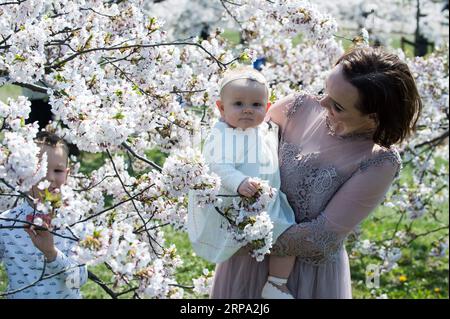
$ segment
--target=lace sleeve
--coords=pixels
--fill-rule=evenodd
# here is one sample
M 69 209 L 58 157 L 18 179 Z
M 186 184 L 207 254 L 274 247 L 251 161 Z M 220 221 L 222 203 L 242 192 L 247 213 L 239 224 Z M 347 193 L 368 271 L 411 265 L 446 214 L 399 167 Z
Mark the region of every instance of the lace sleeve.
M 376 158 L 361 165 L 358 171 L 341 186 L 328 203 L 324 211 L 314 221 L 294 225 L 280 236 L 272 249 L 272 253 L 276 255 L 290 255 L 308 258 L 315 262 L 331 259 L 336 256 L 346 235 L 372 212 L 383 200 L 388 190 L 398 173 L 400 164 L 391 155 L 395 153 L 389 152 L 380 153 Z
M 374 156 L 361 162 L 359 166 L 359 170 L 355 173 L 365 172 L 369 167 L 374 166 L 382 166 L 386 162 L 390 162 L 396 169 L 395 173 L 395 177 L 398 177 L 400 172 L 402 168 L 402 161 L 399 152 L 394 148 L 389 149 L 383 149 Z
M 303 258 L 311 263 L 319 264 L 326 260 L 334 259 L 341 246 L 345 233 L 342 228 L 328 220 L 325 214 L 321 213 L 317 218 L 309 222 L 302 223 L 292 226 L 281 235 L 273 247 L 271 253 L 278 256 L 293 255 Z

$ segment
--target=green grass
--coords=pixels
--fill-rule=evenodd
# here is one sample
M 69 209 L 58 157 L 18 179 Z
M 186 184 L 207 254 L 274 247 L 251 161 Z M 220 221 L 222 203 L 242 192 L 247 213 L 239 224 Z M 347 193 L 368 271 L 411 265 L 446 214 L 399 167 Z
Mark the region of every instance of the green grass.
M 184 263 L 178 270 L 176 277 L 178 283 L 187 286 L 193 286 L 192 279 L 200 276 L 205 268 L 211 271 L 215 269 L 215 265 L 195 255 L 192 249 L 191 244 L 186 233 L 184 233 L 168 228 L 165 232 L 167 244 L 175 244 L 177 248 L 177 251 Z M 191 292 L 191 290 L 187 289 L 185 291 L 185 298 L 200 298 Z
M 239 44 L 240 40 L 240 35 L 239 31 L 232 30 L 228 29 L 226 29 L 222 34 L 223 37 L 229 41 L 232 46 Z
M 2 292 L 6 291 L 8 280 L 3 264 L 0 263 L 0 292 Z
M 403 255 L 398 263 L 398 267 L 385 274 L 381 274 L 379 293 L 387 293 L 390 298 L 448 298 L 448 251 L 446 256 L 441 258 L 429 256 L 429 250 L 435 242 L 444 233 L 438 232 L 425 237 L 421 237 L 414 241 L 410 246 L 402 250 Z M 214 270 L 214 265 L 195 255 L 186 233 L 179 232 L 168 227 L 164 229 L 167 247 L 172 243 L 176 245 L 177 251 L 184 263 L 178 270 L 176 277 L 179 284 L 186 286 L 192 286 L 192 279 L 201 275 L 204 268 Z M 361 224 L 361 239 L 381 240 L 391 237 L 399 217 L 392 209 L 381 206 Z M 350 260 L 354 298 L 373 298 L 370 291 L 365 285 L 365 271 L 368 264 L 380 264 L 380 260 L 376 258 L 350 254 Z M 102 165 L 107 158 L 103 155 L 97 154 L 82 153 L 81 158 L 83 162 L 82 171 L 88 173 Z M 108 294 L 90 279 L 82 289 L 83 298 L 110 298 Z M 414 229 L 420 234 L 438 226 L 431 218 L 427 219 L 419 219 L 414 222 Z M 103 264 L 88 268 L 105 282 L 110 281 L 110 273 Z M 165 155 L 159 151 L 153 150 L 145 153 L 159 165 L 163 165 Z M 449 215 L 449 206 L 447 202 L 439 207 L 441 220 L 448 225 Z M 4 271 L 0 268 L 0 292 L 6 289 L 7 279 Z M 402 172 L 401 179 L 405 181 L 411 181 L 411 171 L 407 166 Z M 200 298 L 187 289 L 185 289 L 185 298 Z M 448 165 L 448 161 L 436 160 L 436 165 Z M 349 253 L 351 250 L 351 240 L 347 245 Z M 130 298 L 131 294 L 121 296 L 121 298 Z M 399 231 L 407 224 L 401 223 Z M 401 282 L 400 276 L 406 280 Z
M 238 45 L 240 42 L 240 32 L 235 30 L 226 29 L 222 34 L 223 37 L 230 42 L 230 44 L 232 47 Z M 300 43 L 302 39 L 302 35 L 300 34 L 293 38 L 293 42 L 294 46 L 295 46 Z
M 81 291 L 83 298 L 88 299 L 112 299 L 98 284 L 91 280 L 87 280 L 89 281 L 82 287 Z M 104 264 L 100 264 L 92 267 L 88 267 L 88 270 L 94 273 L 98 277 L 105 283 L 109 282 L 111 278 L 110 273 L 107 268 Z
M 402 249 L 402 256 L 398 262 L 398 267 L 380 276 L 380 286 L 379 291 L 388 294 L 389 298 L 448 298 L 448 251 L 446 257 L 435 257 L 429 256 L 429 252 L 434 242 L 442 237 L 442 231 L 425 237 L 421 237 L 412 242 L 409 247 Z M 373 215 L 363 222 L 361 239 L 379 240 L 391 237 L 399 217 L 390 209 L 380 206 Z M 355 254 L 350 256 L 350 260 L 354 298 L 371 298 L 370 289 L 365 286 L 365 270 L 368 264 L 380 265 L 380 259 Z M 420 233 L 436 228 L 437 224 L 429 220 L 418 219 L 415 223 L 414 229 Z M 448 224 L 448 203 L 442 206 L 441 217 Z M 401 276 L 407 277 L 405 283 L 400 280 Z M 402 223 L 400 229 L 406 225 Z
M 16 98 L 20 95 L 22 94 L 22 90 L 20 87 L 13 85 L 5 85 L 0 87 L 0 101 L 5 102 L 6 102 L 8 98 Z

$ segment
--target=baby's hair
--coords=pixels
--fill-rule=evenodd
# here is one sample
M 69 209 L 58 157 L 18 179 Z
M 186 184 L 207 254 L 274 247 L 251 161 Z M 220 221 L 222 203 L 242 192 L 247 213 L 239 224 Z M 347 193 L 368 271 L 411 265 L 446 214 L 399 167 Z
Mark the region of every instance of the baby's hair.
M 269 86 L 267 81 L 263 75 L 257 70 L 250 66 L 241 66 L 236 68 L 232 69 L 226 71 L 220 83 L 220 96 L 222 96 L 222 93 L 225 86 L 232 82 L 236 80 L 246 79 L 249 80 L 254 81 L 266 87 L 267 96 L 269 96 Z
M 44 145 L 52 147 L 62 147 L 65 152 L 66 152 L 67 156 L 69 156 L 69 148 L 67 142 L 56 134 L 51 132 L 45 131 L 41 131 L 39 132 L 38 132 L 34 140 L 36 144 L 40 145 Z

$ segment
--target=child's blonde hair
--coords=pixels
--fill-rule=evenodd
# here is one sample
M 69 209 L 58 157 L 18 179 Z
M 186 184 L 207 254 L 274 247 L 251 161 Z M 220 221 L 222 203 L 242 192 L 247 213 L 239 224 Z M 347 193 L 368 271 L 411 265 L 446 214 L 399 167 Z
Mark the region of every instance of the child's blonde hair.
M 241 66 L 236 68 L 228 70 L 224 73 L 224 77 L 222 79 L 220 83 L 220 95 L 222 98 L 222 93 L 225 86 L 234 81 L 239 80 L 245 79 L 253 81 L 265 86 L 268 99 L 269 97 L 269 86 L 267 81 L 263 75 L 257 70 L 250 66 Z

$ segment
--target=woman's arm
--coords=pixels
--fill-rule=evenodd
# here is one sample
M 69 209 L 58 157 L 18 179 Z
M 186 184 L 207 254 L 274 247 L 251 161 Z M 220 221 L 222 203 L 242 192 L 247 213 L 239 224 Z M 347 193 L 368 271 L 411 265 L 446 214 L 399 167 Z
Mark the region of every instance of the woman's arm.
M 382 157 L 382 160 L 373 162 L 356 173 L 344 184 L 332 198 L 322 213 L 314 221 L 294 225 L 284 232 L 278 239 L 272 249 L 272 255 L 287 255 L 320 259 L 333 255 L 340 247 L 343 240 L 350 231 L 370 214 L 383 200 L 399 169 L 400 165 L 393 157 L 388 156 Z

